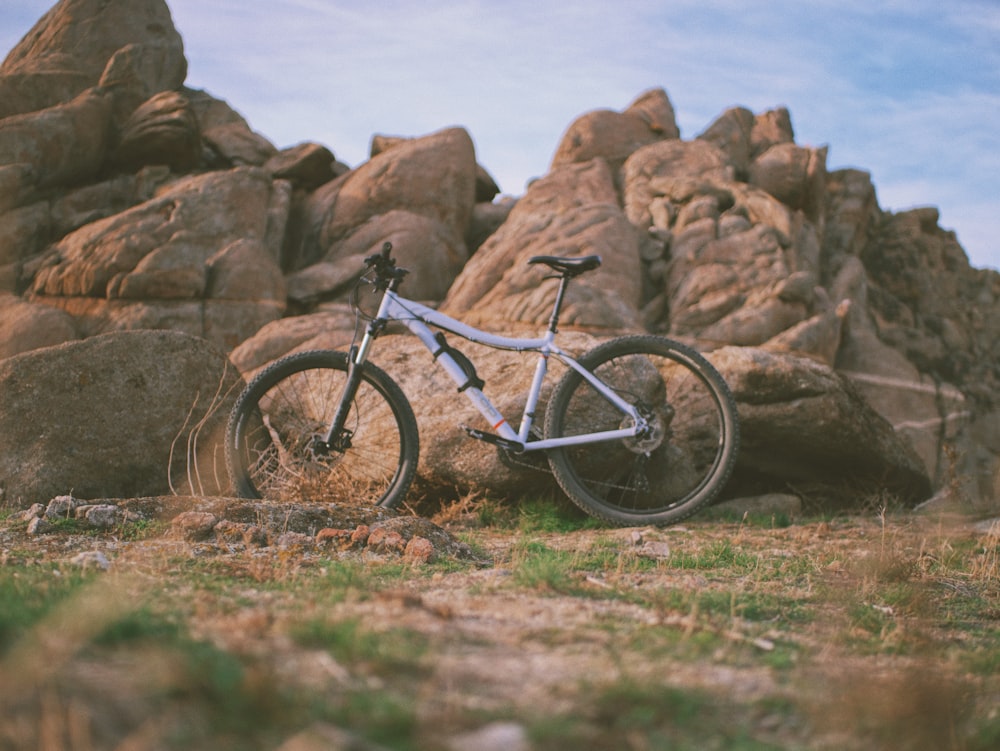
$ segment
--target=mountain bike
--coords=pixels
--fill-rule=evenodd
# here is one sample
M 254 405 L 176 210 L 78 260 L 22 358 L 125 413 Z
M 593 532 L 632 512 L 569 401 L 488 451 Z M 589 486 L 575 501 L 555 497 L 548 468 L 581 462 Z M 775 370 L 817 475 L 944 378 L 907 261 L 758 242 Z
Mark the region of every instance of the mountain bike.
M 484 332 L 398 293 L 407 271 L 391 258 L 392 245 L 386 242 L 379 252 L 367 258 L 358 283 L 372 285 L 379 298 L 377 312 L 360 321 L 350 351 L 307 351 L 284 356 L 257 374 L 239 395 L 228 421 L 225 451 L 228 471 L 235 490 L 242 497 L 343 499 L 393 508 L 404 499 L 418 470 L 419 436 L 414 411 L 399 385 L 369 358 L 372 348 L 391 322 L 399 322 L 418 338 L 483 418 L 489 429 L 463 426 L 469 437 L 495 445 L 503 457 L 547 466 L 566 495 L 587 513 L 614 525 L 667 525 L 688 517 L 716 497 L 733 471 L 739 445 L 739 424 L 735 402 L 723 378 L 703 356 L 689 347 L 654 334 L 614 337 L 576 358 L 556 343 L 561 309 L 570 280 L 601 266 L 601 257 L 535 256 L 527 263 L 547 267 L 558 285 L 548 326 L 540 338 L 519 338 Z M 483 392 L 485 385 L 471 360 L 447 340 L 448 334 L 492 348 L 535 354 L 537 361 L 518 426 L 515 430 Z M 553 356 L 567 366 L 544 407 L 543 430 L 539 431 L 542 388 Z

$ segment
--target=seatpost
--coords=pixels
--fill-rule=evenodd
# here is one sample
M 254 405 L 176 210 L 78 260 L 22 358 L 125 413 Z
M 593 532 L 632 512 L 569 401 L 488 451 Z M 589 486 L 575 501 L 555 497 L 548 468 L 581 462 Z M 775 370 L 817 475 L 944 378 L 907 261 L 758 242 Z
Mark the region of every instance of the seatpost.
M 560 283 L 552 313 L 549 323 L 549 332 L 556 333 L 559 320 L 559 316 L 565 293 L 570 277 L 564 274 L 560 276 Z

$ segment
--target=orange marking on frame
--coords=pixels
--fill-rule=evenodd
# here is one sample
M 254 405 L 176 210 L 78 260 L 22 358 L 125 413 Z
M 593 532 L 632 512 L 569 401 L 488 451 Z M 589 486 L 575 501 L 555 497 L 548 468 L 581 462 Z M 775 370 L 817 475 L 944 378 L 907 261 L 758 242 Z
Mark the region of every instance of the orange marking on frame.
M 501 425 L 505 423 L 505 419 L 503 419 L 493 426 L 493 430 L 496 431 Z

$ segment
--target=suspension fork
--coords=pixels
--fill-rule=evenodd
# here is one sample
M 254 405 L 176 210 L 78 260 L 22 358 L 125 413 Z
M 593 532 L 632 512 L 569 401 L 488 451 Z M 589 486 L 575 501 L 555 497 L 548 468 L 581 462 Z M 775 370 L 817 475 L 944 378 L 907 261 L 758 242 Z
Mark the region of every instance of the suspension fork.
M 368 327 L 360 345 L 354 345 L 349 349 L 348 360 L 347 379 L 336 410 L 326 433 L 319 436 L 319 443 L 326 448 L 342 452 L 351 447 L 352 432 L 345 429 L 347 417 L 361 381 L 363 368 L 373 341 L 385 326 L 387 321 L 383 318 L 375 318 Z

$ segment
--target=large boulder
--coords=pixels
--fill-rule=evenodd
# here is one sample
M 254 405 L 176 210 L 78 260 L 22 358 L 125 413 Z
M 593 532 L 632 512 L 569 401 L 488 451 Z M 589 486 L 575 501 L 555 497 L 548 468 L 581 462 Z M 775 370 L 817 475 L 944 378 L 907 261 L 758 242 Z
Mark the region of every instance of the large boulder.
M 424 137 L 401 142 L 375 156 L 362 166 L 314 191 L 304 206 L 299 246 L 290 260 L 291 270 L 299 271 L 316 263 L 334 263 L 342 258 L 377 251 L 386 239 L 393 242 L 400 265 L 414 270 L 407 280 L 407 295 L 420 299 L 440 300 L 469 255 L 464 240 L 471 221 L 476 197 L 477 167 L 472 139 L 463 128 L 450 128 Z M 318 289 L 314 296 L 319 299 L 336 297 L 341 289 Z
M 270 322 L 230 352 L 230 360 L 247 378 L 260 369 L 283 356 L 299 351 L 323 349 L 347 351 L 355 336 L 357 320 L 354 312 L 348 304 L 330 303 L 310 314 L 286 317 Z
M 69 100 L 102 81 L 109 88 L 126 85 L 141 101 L 161 91 L 180 88 L 186 76 L 187 66 L 181 38 L 174 26 L 165 0 L 61 0 L 48 11 L 10 52 L 0 67 L 0 118 L 45 109 Z
M 204 147 L 205 161 L 211 166 L 222 168 L 237 166 L 262 166 L 278 153 L 276 147 L 266 138 L 252 129 L 245 119 L 226 102 L 200 90 L 185 88 L 182 93 L 193 111 Z
M 159 495 L 186 488 L 208 495 L 224 493 L 227 487 L 218 442 L 241 379 L 224 355 L 205 341 L 176 332 L 137 331 L 115 333 L 37 350 L 0 360 L 0 485 L 6 502 L 25 507 L 68 492 L 81 499 Z
M 122 127 L 119 144 L 111 155 L 112 164 L 125 171 L 135 171 L 146 165 L 165 165 L 179 173 L 193 168 L 201 160 L 201 141 L 197 118 L 187 98 L 179 92 L 168 91 L 159 93 L 134 110 Z
M 792 487 L 815 499 L 833 498 L 839 504 L 860 506 L 889 492 L 911 506 L 928 498 L 932 489 L 925 466 L 907 439 L 866 402 L 858 388 L 824 363 L 792 353 L 742 347 L 726 347 L 707 354 L 732 388 L 741 415 L 743 440 L 738 472 L 723 494 L 730 497 Z M 478 411 L 456 391 L 457 386 L 442 369 L 434 367 L 432 357 L 414 336 L 392 335 L 381 338 L 372 350 L 372 360 L 398 382 L 414 409 L 422 441 L 418 476 L 425 492 L 481 489 L 495 496 L 514 498 L 555 488 L 549 475 L 531 464 L 530 457 L 505 461 L 493 445 L 469 439 L 462 425 L 489 430 Z M 344 313 L 332 311 L 275 322 L 235 351 L 234 358 L 246 376 L 287 353 L 309 349 L 346 348 L 352 330 Z M 492 349 L 451 337 L 449 343 L 468 357 L 485 383 L 483 390 L 508 420 L 517 425 L 534 372 L 533 355 Z M 564 332 L 559 344 L 579 356 L 600 342 L 599 338 L 583 332 Z M 537 411 L 536 428 L 541 429 L 548 397 L 565 368 L 553 357 Z
M 800 147 L 793 143 L 783 143 L 771 147 L 752 162 L 749 168 L 749 182 L 763 189 L 790 208 L 802 210 L 811 221 L 820 223 L 825 206 L 827 147 L 817 148 Z
M 820 281 L 818 232 L 801 211 L 794 211 L 766 191 L 734 180 L 734 168 L 723 151 L 709 139 L 663 142 L 640 149 L 624 165 L 625 208 L 630 220 L 648 235 L 642 249 L 648 278 L 660 288 L 653 290 L 644 321 L 648 327 L 708 342 L 758 346 L 818 315 L 836 323 L 836 303 L 817 291 Z M 836 354 L 826 349 L 823 354 L 829 361 Z
M 840 496 L 839 501 L 861 506 L 880 498 L 887 502 L 886 491 L 905 503 L 913 506 L 931 496 L 931 483 L 926 469 L 908 441 L 894 430 L 892 425 L 871 407 L 853 383 L 829 367 L 810 358 L 747 347 L 725 347 L 710 354 L 710 359 L 727 381 L 738 403 L 742 430 L 740 466 L 758 482 L 762 477 L 775 488 L 800 487 L 815 494 L 817 486 L 827 486 Z
M 41 188 L 86 182 L 98 176 L 110 147 L 112 136 L 112 97 L 95 89 L 89 89 L 70 101 L 41 110 L 0 119 L 0 165 L 29 165 L 34 184 Z
M 580 117 L 573 122 L 561 139 L 552 161 L 552 169 L 568 164 L 585 162 L 598 158 L 605 159 L 615 172 L 633 152 L 642 147 L 661 140 L 680 138 L 673 107 L 666 92 L 661 87 L 644 93 L 622 112 L 607 110 L 595 110 Z
M 528 266 L 528 260 L 535 255 L 602 255 L 603 266 L 576 279 L 570 284 L 561 319 L 563 325 L 602 331 L 636 330 L 641 327 L 639 314 L 642 292 L 638 235 L 618 204 L 613 177 L 604 159 L 594 159 L 589 162 L 565 165 L 532 184 L 525 195 L 511 211 L 507 221 L 479 248 L 452 286 L 440 310 L 478 326 L 502 330 L 513 325 L 542 329 L 550 316 L 555 294 L 554 282 L 544 280 L 551 275 L 547 266 Z
M 1000 274 L 971 268 L 953 233 L 939 229 L 936 209 L 924 208 L 881 217 L 874 223 L 866 206 L 863 175 L 849 174 L 836 185 L 837 230 L 830 248 L 855 247 L 858 255 L 831 252 L 831 264 L 837 271 L 830 286 L 833 295 L 853 300 L 836 366 L 856 382 L 871 404 L 913 442 L 937 486 L 976 504 L 995 504 L 999 462 L 1000 372 L 997 368 L 1000 350 L 996 333 L 1000 328 Z
M 239 168 L 179 180 L 143 204 L 80 228 L 55 244 L 35 275 L 31 289 L 33 299 L 62 308 L 76 317 L 85 336 L 107 331 L 136 328 L 173 328 L 207 338 L 228 350 L 285 310 L 285 287 L 278 261 L 288 212 L 288 183 L 275 182 L 260 168 Z
M 78 339 L 79 334 L 72 316 L 60 310 L 48 306 L 25 301 L 15 295 L 0 293 L 0 359 L 41 348 L 51 346 Z

